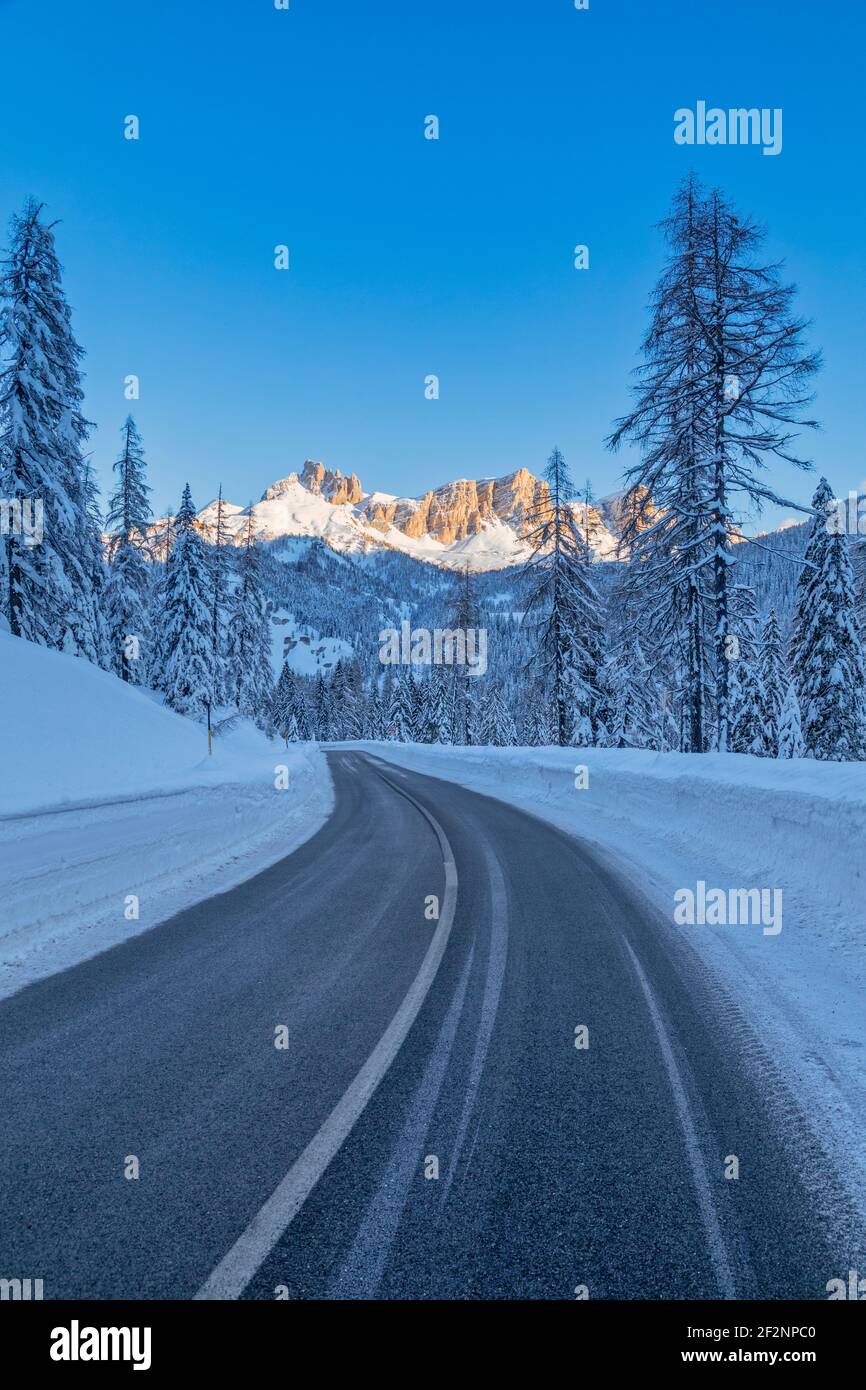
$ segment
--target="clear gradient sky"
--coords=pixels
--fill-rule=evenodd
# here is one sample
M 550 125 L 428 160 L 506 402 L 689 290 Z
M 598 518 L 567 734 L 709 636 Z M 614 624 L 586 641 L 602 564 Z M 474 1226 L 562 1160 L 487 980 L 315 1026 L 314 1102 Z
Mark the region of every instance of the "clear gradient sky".
M 0 220 L 33 192 L 61 222 L 56 232 L 77 334 L 87 351 L 87 404 L 97 471 L 105 487 L 124 415 L 123 377 L 138 373 L 142 399 L 132 407 L 144 436 L 156 509 L 174 505 L 187 478 L 198 506 L 217 491 L 242 504 L 310 457 L 359 476 L 366 487 L 410 495 L 455 477 L 499 475 L 522 465 L 539 471 L 554 443 L 563 449 L 579 482 L 590 476 L 598 496 L 617 488 L 624 458 L 606 454 L 603 439 L 623 409 L 662 249 L 655 225 L 690 165 L 769 227 L 771 254 L 784 257 L 826 358 L 816 408 L 825 430 L 805 445 L 840 495 L 864 480 L 864 324 L 864 13 L 850 0 L 728 0 L 725 4 L 591 0 L 587 12 L 561 0 L 294 0 L 286 13 L 267 0 L 0 0 Z M 753 147 L 686 148 L 675 145 L 673 112 L 703 99 L 710 105 L 783 108 L 783 150 L 774 158 Z M 772 475 L 781 492 L 808 501 L 811 481 L 781 468 Z M 590 245 L 590 271 L 573 269 L 574 244 Z M 276 243 L 290 246 L 290 271 L 272 268 Z M 141 118 L 140 141 L 122 138 L 127 114 Z M 441 377 L 440 400 L 423 399 L 427 373 Z M 441 119 L 439 142 L 422 138 L 427 114 Z

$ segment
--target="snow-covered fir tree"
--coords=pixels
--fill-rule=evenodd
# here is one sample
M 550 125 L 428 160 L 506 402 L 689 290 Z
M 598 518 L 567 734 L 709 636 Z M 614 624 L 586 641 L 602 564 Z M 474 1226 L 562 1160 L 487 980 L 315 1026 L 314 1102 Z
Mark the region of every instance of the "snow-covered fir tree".
M 367 720 L 367 694 L 364 688 L 362 673 L 358 662 L 354 659 L 346 666 L 342 714 L 343 738 L 350 740 L 362 739 L 366 736 Z
M 150 629 L 149 612 L 151 573 L 146 554 L 146 535 L 151 513 L 142 440 L 132 417 L 128 416 L 122 430 L 122 448 L 112 468 L 117 476 L 117 484 L 109 499 L 106 523 L 110 538 L 108 552 L 109 561 L 104 603 L 112 668 L 125 682 L 146 685 L 150 658 Z
M 288 723 L 292 713 L 295 682 L 294 676 L 288 663 L 284 660 L 279 677 L 273 689 L 271 712 L 271 723 L 276 732 L 282 737 L 287 738 Z
M 779 717 L 778 744 L 777 756 L 781 759 L 802 758 L 805 754 L 805 745 L 802 737 L 800 709 L 795 687 L 793 682 L 788 684 Z
M 329 682 L 329 690 L 330 700 L 329 705 L 328 736 L 330 740 L 338 741 L 346 738 L 347 673 L 345 665 L 341 657 L 336 663 Z
M 158 611 L 156 617 L 162 631 L 158 687 L 164 694 L 166 704 L 178 712 L 200 720 L 208 717 L 213 699 L 213 663 L 211 585 L 212 578 L 204 544 L 196 524 L 196 516 L 188 483 L 184 488 L 181 505 L 174 522 L 174 544 L 157 597 Z
M 349 740 L 358 740 L 366 737 L 367 723 L 367 693 L 360 684 L 357 688 L 350 686 L 347 690 L 343 720 L 343 738 Z
M 730 751 L 762 755 L 767 751 L 763 718 L 764 692 L 757 666 L 754 662 L 742 658 L 735 663 L 735 673 L 730 682 L 731 726 L 729 743 Z
M 253 719 L 264 728 L 268 725 L 273 692 L 270 610 L 262 591 L 258 548 L 252 532 L 252 512 L 250 512 L 244 545 L 237 560 L 237 582 L 227 601 L 229 616 L 226 628 L 223 694 L 241 713 Z M 211 594 L 212 646 L 219 645 L 220 619 L 214 632 L 214 612 L 222 607 L 222 597 L 217 602 L 215 586 Z M 222 580 L 218 587 L 222 594 Z
M 12 633 L 41 644 L 70 651 L 97 662 L 104 655 L 97 611 L 102 583 L 102 561 L 93 482 L 81 454 L 90 428 L 80 411 L 83 398 L 80 363 L 83 353 L 72 332 L 70 311 L 64 297 L 52 228 L 43 218 L 41 205 L 31 199 L 12 221 L 10 246 L 3 260 L 0 292 L 0 494 L 9 513 L 0 542 L 0 605 Z
M 107 670 L 112 669 L 113 653 L 105 606 L 108 576 L 102 531 L 103 521 L 100 508 L 98 488 L 90 461 L 86 457 L 82 462 L 82 496 L 84 509 L 89 521 L 82 535 L 80 558 L 84 581 L 82 589 L 82 627 L 87 636 L 86 640 L 78 645 L 78 652 Z
M 215 521 L 212 526 L 207 554 L 210 566 L 211 648 L 211 663 L 213 687 L 212 702 L 213 707 L 225 704 L 230 697 L 228 689 L 229 679 L 226 631 L 227 615 L 227 580 L 228 570 L 227 545 L 222 488 L 220 483 L 217 500 Z M 252 509 L 250 509 L 247 550 L 252 520 Z
M 517 735 L 513 719 L 498 684 L 493 684 L 482 698 L 480 709 L 478 743 L 490 746 L 509 746 L 517 743 Z
M 527 540 L 533 551 L 524 571 L 531 584 L 524 619 L 533 631 L 536 667 L 550 693 L 556 742 L 562 746 L 573 742 L 578 728 L 582 739 L 592 742 L 602 700 L 603 631 L 600 600 L 590 577 L 591 554 L 579 530 L 572 503 L 574 488 L 561 452 L 554 448 L 545 471 L 546 486 L 532 512 Z
M 432 684 L 432 671 L 415 683 L 415 724 L 417 741 L 425 743 L 431 743 L 435 741 L 431 716 Z
M 759 630 L 760 622 L 758 614 L 754 588 L 748 585 L 738 584 L 731 586 L 730 595 L 731 603 L 730 636 L 736 639 L 731 645 L 737 652 L 736 660 L 755 664 L 759 658 L 760 649 Z
M 315 738 L 320 741 L 328 741 L 333 737 L 332 730 L 332 703 L 330 685 L 325 680 L 322 672 L 318 671 L 314 682 L 312 723 Z
M 296 681 L 293 704 L 290 713 L 289 727 L 290 739 L 306 742 L 312 740 L 312 734 L 307 706 L 300 683 Z
M 366 719 L 364 737 L 374 740 L 384 740 L 387 736 L 387 714 L 382 693 L 380 691 L 377 683 L 373 682 L 372 687 L 369 692 L 366 708 Z
M 764 622 L 758 666 L 762 692 L 761 717 L 766 754 L 772 757 L 779 756 L 779 743 L 780 719 L 788 684 L 788 679 L 781 633 L 775 608 L 771 608 Z
M 473 742 L 473 732 L 476 722 L 476 695 L 474 684 L 477 678 L 471 675 L 467 665 L 456 663 L 451 667 L 449 698 L 448 702 L 452 719 L 450 742 L 466 746 Z M 452 607 L 447 629 L 466 634 L 471 630 L 477 630 L 480 625 L 480 612 L 476 595 L 474 578 L 468 567 L 464 568 L 456 579 Z
M 298 679 L 289 666 L 285 660 L 273 694 L 271 724 L 278 734 L 286 743 L 311 740 L 312 735 L 306 705 Z
M 856 618 L 856 595 L 847 534 L 840 528 L 828 481 L 822 478 L 813 499 L 814 515 L 799 585 L 795 637 L 795 671 L 806 755 L 821 760 L 841 761 L 866 759 L 866 666 Z
M 650 749 L 658 747 L 663 704 L 660 692 L 637 639 L 624 643 L 620 649 L 607 663 L 604 674 L 607 693 L 605 728 L 607 746 Z
M 425 684 L 425 708 L 426 740 L 432 743 L 445 744 L 451 741 L 453 726 L 453 685 L 446 668 L 439 665 L 433 667 L 428 680 Z
M 387 715 L 389 731 L 393 730 L 394 735 L 399 742 L 414 742 L 417 736 L 415 727 L 416 711 L 416 702 L 413 677 L 409 670 L 398 673 L 393 683 L 391 700 Z
M 759 668 L 758 617 L 753 587 L 737 584 L 730 589 L 731 609 L 729 632 L 729 659 L 728 694 L 730 717 L 729 747 L 732 751 L 760 755 L 767 751 L 763 719 L 765 695 Z

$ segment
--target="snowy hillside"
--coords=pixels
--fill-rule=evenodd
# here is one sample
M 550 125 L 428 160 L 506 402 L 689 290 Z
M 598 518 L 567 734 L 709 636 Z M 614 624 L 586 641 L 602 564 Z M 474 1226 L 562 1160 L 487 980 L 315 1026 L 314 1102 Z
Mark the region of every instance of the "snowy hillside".
M 320 672 L 325 675 L 333 671 L 340 660 L 347 661 L 353 657 L 353 649 L 349 642 L 333 637 L 322 637 L 317 630 L 308 625 L 299 625 L 293 615 L 277 609 L 271 616 L 272 638 L 272 666 L 275 680 L 279 675 L 285 661 L 297 675 L 314 676 Z

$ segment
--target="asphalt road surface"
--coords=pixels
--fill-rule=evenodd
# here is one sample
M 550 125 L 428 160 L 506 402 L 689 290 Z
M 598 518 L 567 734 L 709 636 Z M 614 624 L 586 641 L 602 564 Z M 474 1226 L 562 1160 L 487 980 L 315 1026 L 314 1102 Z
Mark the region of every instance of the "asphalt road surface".
M 45 1298 L 576 1298 L 826 1298 L 825 1284 L 849 1268 L 845 1200 L 772 1060 L 676 927 L 659 919 L 635 885 L 573 838 L 506 804 L 354 752 L 332 752 L 335 812 L 314 838 L 272 868 L 80 966 L 33 985 L 0 1005 L 0 1276 L 43 1278 Z

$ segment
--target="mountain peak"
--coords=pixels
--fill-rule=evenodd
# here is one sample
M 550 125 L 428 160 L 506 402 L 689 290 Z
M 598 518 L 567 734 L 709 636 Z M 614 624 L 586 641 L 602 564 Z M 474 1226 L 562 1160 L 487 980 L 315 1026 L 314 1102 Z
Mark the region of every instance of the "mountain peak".
M 334 505 L 355 504 L 363 498 L 363 492 L 359 478 L 354 474 L 345 476 L 338 470 L 329 470 L 321 462 L 306 460 L 300 475 L 294 471 L 269 486 L 262 495 L 261 502 L 276 501 L 292 494 L 292 489 L 300 486 L 313 495 L 321 497 Z
M 299 480 L 309 491 L 324 497 L 334 505 L 345 503 L 353 504 L 361 500 L 363 493 L 359 478 L 353 473 L 345 477 L 339 470 L 329 470 L 321 462 L 306 460 Z
M 307 459 L 300 470 L 272 483 L 252 510 L 255 533 L 264 541 L 286 536 L 319 536 L 335 550 L 344 552 L 394 549 L 442 567 L 493 570 L 525 562 L 529 554 L 527 539 L 533 512 L 548 495 L 547 484 L 523 466 L 501 477 L 462 478 L 446 482 L 418 497 L 399 497 L 376 491 L 365 493 L 357 474 L 328 469 L 322 462 Z M 603 558 L 611 554 L 616 542 L 596 508 L 590 508 L 588 518 L 593 549 Z M 240 540 L 249 510 L 231 508 L 226 528 Z

